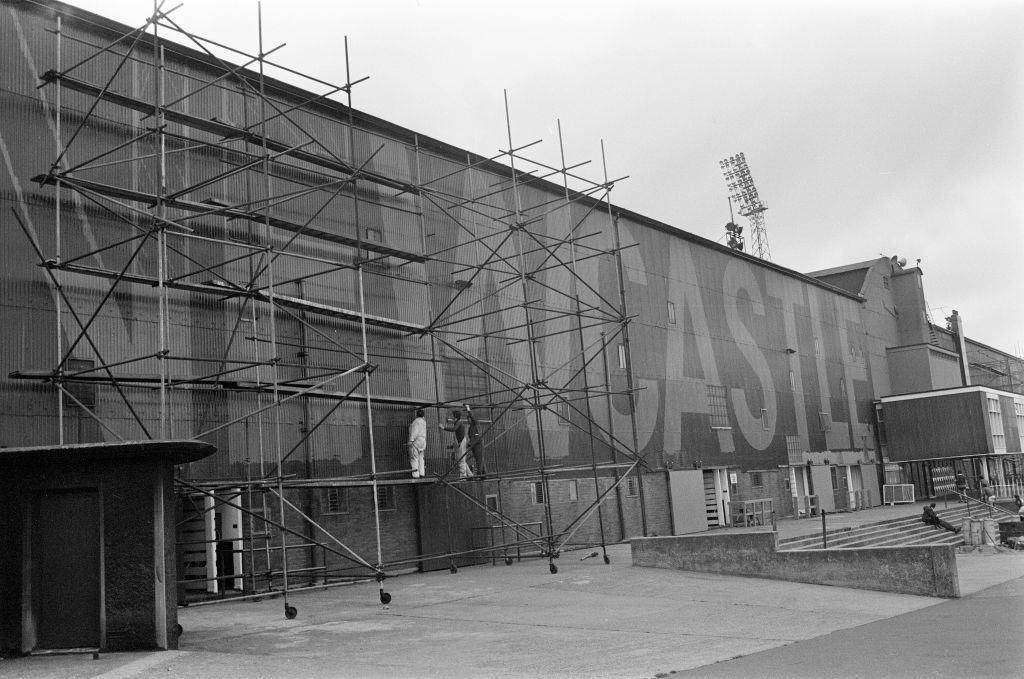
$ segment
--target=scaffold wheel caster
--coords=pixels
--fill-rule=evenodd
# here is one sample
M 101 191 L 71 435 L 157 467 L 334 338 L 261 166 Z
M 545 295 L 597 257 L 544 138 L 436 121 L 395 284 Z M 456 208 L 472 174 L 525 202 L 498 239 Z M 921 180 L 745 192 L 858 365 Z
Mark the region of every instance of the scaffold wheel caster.
M 449 569 L 451 574 L 455 574 L 459 571 L 456 565 L 452 564 Z
M 296 608 L 290 605 L 285 604 L 285 615 L 286 619 L 291 620 L 296 618 L 298 612 Z
M 391 594 L 380 589 L 380 601 L 384 606 L 390 603 L 392 599 Z
M 552 562 L 553 563 L 549 563 L 549 570 L 551 574 L 555 574 L 559 571 L 557 565 Z
M 513 558 L 509 556 L 510 557 L 506 557 L 505 560 L 506 565 L 511 566 L 513 563 Z
M 603 558 L 604 558 L 604 563 L 606 564 L 610 564 L 610 558 L 606 553 Z

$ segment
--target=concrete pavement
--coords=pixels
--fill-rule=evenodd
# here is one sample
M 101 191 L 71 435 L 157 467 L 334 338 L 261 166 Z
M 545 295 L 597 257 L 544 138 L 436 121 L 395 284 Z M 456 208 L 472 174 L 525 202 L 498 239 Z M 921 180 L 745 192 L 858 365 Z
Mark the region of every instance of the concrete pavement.
M 289 594 L 289 602 L 300 610 L 297 619 L 285 620 L 282 598 L 232 602 L 181 609 L 179 618 L 185 630 L 179 651 L 75 656 L 31 657 L 0 661 L 0 677 L 132 679 L 136 677 L 359 678 L 445 677 L 644 678 L 694 671 L 694 676 L 866 676 L 860 668 L 871 668 L 874 676 L 955 676 L 944 669 L 956 667 L 960 676 L 994 676 L 1020 664 L 1024 552 L 965 554 L 957 557 L 964 599 L 949 600 L 765 580 L 632 567 L 628 544 L 610 546 L 611 565 L 598 558 L 581 560 L 589 551 L 563 553 L 554 576 L 541 560 L 409 575 L 388 580 L 384 587 L 394 596 L 390 607 L 380 606 L 376 582 Z M 812 520 L 779 522 L 780 532 L 821 528 Z M 849 514 L 863 521 L 878 520 L 868 511 Z M 919 512 L 917 507 L 903 507 L 900 515 Z

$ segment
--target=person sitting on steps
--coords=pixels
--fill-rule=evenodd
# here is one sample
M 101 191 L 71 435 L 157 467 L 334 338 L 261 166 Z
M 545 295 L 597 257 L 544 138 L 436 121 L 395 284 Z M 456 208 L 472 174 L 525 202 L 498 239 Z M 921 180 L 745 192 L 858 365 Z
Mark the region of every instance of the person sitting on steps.
M 943 528 L 957 534 L 961 533 L 961 528 L 956 528 L 939 517 L 935 511 L 936 503 L 932 503 L 929 505 L 924 507 L 923 514 L 921 518 L 922 522 L 936 527 L 937 528 Z

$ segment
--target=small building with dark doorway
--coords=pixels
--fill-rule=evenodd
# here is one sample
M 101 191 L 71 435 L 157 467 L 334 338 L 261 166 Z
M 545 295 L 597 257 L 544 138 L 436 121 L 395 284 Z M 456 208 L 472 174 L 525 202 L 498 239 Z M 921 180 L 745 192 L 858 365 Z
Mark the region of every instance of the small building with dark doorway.
M 176 574 L 173 476 L 175 465 L 197 460 L 215 453 L 214 446 L 196 441 L 145 441 L 0 449 L 0 473 L 6 481 L 0 497 L 0 645 L 0 651 L 8 655 L 48 650 L 97 650 L 168 649 L 177 648 Z

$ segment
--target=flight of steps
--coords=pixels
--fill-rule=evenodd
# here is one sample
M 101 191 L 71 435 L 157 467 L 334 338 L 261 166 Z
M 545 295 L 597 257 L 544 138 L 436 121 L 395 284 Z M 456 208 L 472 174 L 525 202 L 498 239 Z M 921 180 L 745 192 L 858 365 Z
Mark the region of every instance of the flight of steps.
M 879 547 L 945 545 L 957 546 L 964 543 L 963 536 L 922 522 L 919 513 L 903 518 L 872 522 L 858 526 L 826 531 L 828 549 L 846 549 Z M 822 549 L 822 537 L 819 531 L 816 535 L 779 539 L 778 550 Z M 959 528 L 964 518 L 969 516 L 965 504 L 948 508 L 936 511 L 941 519 Z M 987 518 L 986 514 L 973 507 L 973 518 Z

